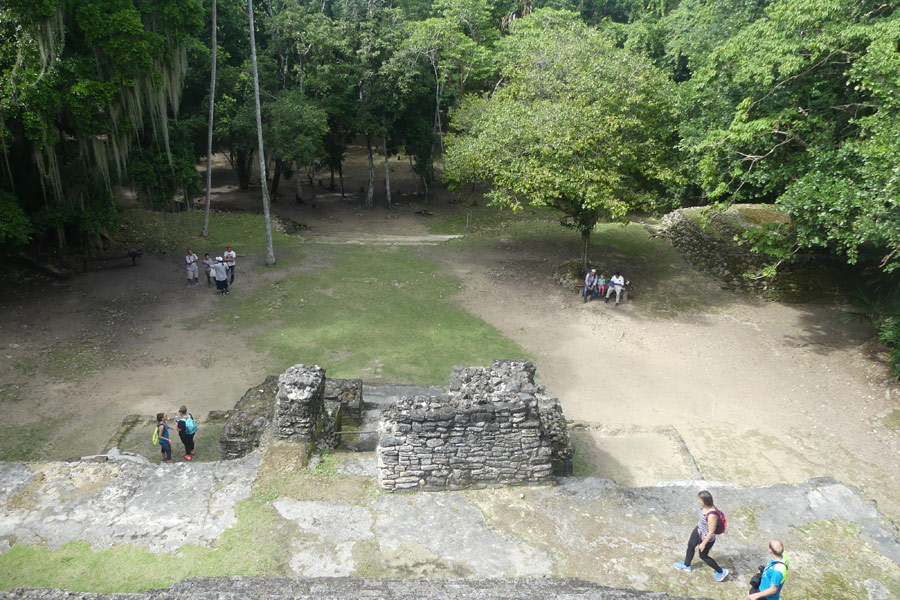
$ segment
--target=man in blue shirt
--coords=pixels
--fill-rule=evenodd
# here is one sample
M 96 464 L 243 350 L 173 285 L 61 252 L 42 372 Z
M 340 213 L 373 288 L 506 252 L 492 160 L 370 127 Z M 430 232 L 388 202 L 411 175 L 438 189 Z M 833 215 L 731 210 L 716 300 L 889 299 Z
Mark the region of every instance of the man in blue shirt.
M 784 556 L 784 550 L 783 545 L 779 540 L 773 539 L 769 542 L 768 549 L 771 557 L 762 572 L 760 584 L 758 590 L 754 593 L 752 588 L 747 600 L 758 600 L 765 598 L 768 600 L 779 600 L 781 592 L 787 572 L 787 562 Z

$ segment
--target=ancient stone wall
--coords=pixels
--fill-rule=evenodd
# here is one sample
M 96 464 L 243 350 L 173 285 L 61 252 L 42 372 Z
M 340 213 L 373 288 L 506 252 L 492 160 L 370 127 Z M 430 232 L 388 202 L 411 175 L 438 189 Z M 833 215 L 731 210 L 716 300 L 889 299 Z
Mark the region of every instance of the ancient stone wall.
M 362 381 L 358 380 L 325 379 L 325 370 L 317 366 L 294 365 L 278 377 L 270 376 L 261 384 L 249 389 L 235 406 L 220 438 L 221 455 L 223 459 L 241 458 L 264 444 L 267 436 L 299 443 L 313 444 L 318 448 L 333 448 L 340 444 L 341 415 L 344 411 L 359 414 L 362 401 Z
M 493 367 L 453 367 L 448 395 L 405 397 L 383 413 L 380 420 L 377 469 L 379 486 L 386 491 L 459 489 L 502 485 L 549 483 L 554 481 L 554 471 L 571 470 L 571 447 L 559 403 L 545 395 L 543 388 L 534 384 L 534 365 L 525 361 L 495 361 Z

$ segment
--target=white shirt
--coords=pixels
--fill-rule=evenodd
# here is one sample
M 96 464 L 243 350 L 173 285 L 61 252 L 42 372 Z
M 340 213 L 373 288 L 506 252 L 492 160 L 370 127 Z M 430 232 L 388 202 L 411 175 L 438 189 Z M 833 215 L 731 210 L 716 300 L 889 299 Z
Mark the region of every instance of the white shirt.
M 235 265 L 236 253 L 230 250 L 228 250 L 223 254 L 223 258 L 226 265 L 230 267 Z
M 227 279 L 227 271 L 226 266 L 222 263 L 217 263 L 212 265 L 212 269 L 215 273 L 215 279 L 218 281 L 223 281 Z
M 185 260 L 188 268 L 196 268 L 196 262 L 199 261 L 199 257 L 195 254 L 190 254 L 185 256 Z
M 610 283 L 615 286 L 624 286 L 625 282 L 624 277 L 620 275 L 615 277 L 615 275 L 611 278 Z

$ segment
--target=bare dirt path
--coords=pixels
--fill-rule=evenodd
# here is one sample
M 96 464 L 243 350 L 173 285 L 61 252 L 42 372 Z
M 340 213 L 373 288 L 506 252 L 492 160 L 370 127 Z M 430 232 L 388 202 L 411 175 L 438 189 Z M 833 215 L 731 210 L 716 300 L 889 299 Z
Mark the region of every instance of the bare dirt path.
M 545 249 L 512 249 L 499 244 L 497 250 L 464 253 L 445 264 L 466 283 L 465 305 L 536 356 L 539 376 L 552 394 L 560 397 L 568 418 L 598 423 L 614 429 L 673 427 L 680 433 L 705 478 L 751 486 L 801 482 L 811 477 L 830 476 L 865 490 L 894 520 L 900 520 L 900 503 L 895 492 L 900 486 L 900 434 L 884 424 L 885 418 L 898 408 L 897 389 L 882 366 L 869 359 L 866 344 L 873 334 L 865 324 L 842 322 L 842 311 L 832 306 L 790 305 L 758 301 L 719 290 L 718 285 L 683 265 L 693 287 L 712 305 L 699 314 L 687 310 L 674 316 L 643 307 L 639 297 L 618 307 L 596 300 L 587 304 L 552 281 L 551 270 L 569 256 L 554 256 Z M 636 464 L 647 459 L 625 455 L 612 458 Z M 653 452 L 653 447 L 632 448 L 628 451 Z

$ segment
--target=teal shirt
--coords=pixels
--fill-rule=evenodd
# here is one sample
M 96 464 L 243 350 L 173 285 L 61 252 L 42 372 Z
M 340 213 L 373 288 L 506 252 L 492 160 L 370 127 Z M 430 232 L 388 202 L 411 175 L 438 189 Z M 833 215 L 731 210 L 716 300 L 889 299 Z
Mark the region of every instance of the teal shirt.
M 779 589 L 776 593 L 767 597 L 770 600 L 779 600 L 784 580 L 784 571 L 786 567 L 784 564 L 776 564 L 777 561 L 770 559 L 767 564 L 761 578 L 761 582 L 759 588 L 760 591 L 765 591 L 774 585 Z

